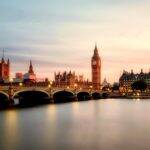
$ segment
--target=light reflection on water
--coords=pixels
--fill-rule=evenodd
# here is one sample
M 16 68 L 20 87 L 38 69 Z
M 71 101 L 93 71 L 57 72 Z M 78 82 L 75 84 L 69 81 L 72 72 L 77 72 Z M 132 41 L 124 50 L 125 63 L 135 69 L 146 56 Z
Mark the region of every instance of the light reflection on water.
M 14 110 L 4 111 L 0 111 L 0 149 L 12 149 L 10 150 L 17 149 L 17 150 L 24 149 L 83 149 L 122 150 L 135 150 L 133 149 L 140 150 L 149 150 L 150 148 L 149 139 L 150 141 L 150 100 L 140 100 L 140 101 L 120 99 L 107 99 L 105 100 L 91 101 L 81 102 L 77 102 L 61 104 L 54 104 L 31 108 Z

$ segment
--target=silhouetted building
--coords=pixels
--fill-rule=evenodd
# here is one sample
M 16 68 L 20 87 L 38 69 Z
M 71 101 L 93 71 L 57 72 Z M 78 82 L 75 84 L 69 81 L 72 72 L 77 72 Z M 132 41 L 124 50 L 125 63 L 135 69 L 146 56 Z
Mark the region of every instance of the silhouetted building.
M 95 45 L 94 53 L 92 58 L 91 61 L 92 75 L 92 79 L 93 89 L 96 90 L 100 90 L 101 82 L 101 59 L 98 53 L 97 45 Z
M 0 64 L 0 82 L 9 82 L 10 72 L 10 64 L 9 59 L 6 61 L 5 62 L 4 57 L 2 57 Z
M 27 83 L 35 83 L 36 81 L 36 74 L 34 72 L 33 68 L 32 61 L 30 61 L 30 64 L 28 73 L 24 74 L 24 82 Z
M 144 73 L 143 70 L 142 68 L 140 73 L 134 73 L 132 69 L 131 72 L 128 72 L 124 70 L 122 75 L 121 76 L 119 80 L 120 87 L 123 87 L 127 89 L 130 89 L 133 82 L 134 83 L 136 81 L 142 80 L 146 82 L 149 88 L 150 88 L 150 70 L 149 73 Z

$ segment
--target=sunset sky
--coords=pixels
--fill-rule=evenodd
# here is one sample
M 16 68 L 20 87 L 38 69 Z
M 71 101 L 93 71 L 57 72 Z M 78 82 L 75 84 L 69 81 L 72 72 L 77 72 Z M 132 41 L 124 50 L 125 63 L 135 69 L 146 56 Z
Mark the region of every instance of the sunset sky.
M 99 53 L 102 59 L 102 78 L 106 77 L 109 82 L 117 81 L 122 72 L 123 68 L 129 71 L 133 68 L 137 73 L 142 68 L 148 73 L 150 66 L 150 0 L 70 0 L 1 0 L 0 5 L 0 44 L 1 56 L 3 48 L 5 49 L 5 57 L 10 58 L 12 75 L 13 77 L 15 72 L 21 72 L 25 73 L 27 71 L 30 58 L 33 62 L 35 71 L 38 77 L 48 77 L 52 79 L 54 71 L 74 70 L 78 73 L 84 74 L 87 78 L 91 79 L 91 72 L 90 63 L 96 41 L 100 52 Z

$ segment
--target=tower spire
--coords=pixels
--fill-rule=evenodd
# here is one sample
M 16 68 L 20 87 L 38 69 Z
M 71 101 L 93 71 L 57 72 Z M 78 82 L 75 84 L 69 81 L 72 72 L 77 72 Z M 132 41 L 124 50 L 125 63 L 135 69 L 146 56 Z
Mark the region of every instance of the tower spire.
M 4 47 L 3 49 L 3 59 L 4 57 Z
M 3 47 L 2 56 L 1 62 L 4 63 L 5 62 L 4 57 L 4 49 Z
M 98 52 L 97 43 L 95 42 L 94 54 L 97 54 Z
M 98 47 L 97 48 L 97 43 L 95 43 L 95 45 L 93 57 L 96 57 L 94 58 L 98 57 L 99 59 Z
M 29 71 L 28 71 L 30 74 L 34 74 L 32 63 L 31 59 L 30 62 Z

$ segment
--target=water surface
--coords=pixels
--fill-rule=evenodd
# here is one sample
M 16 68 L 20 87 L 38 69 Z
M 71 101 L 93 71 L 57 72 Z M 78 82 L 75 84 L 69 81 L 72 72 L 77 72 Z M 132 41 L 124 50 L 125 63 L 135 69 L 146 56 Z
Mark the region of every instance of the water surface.
M 0 112 L 0 150 L 20 150 L 29 149 L 36 150 L 40 149 L 44 150 L 51 149 L 55 150 L 76 149 L 87 150 L 85 149 L 93 150 L 97 149 L 106 150 L 150 150 L 150 100 L 139 100 L 111 99 L 102 100 L 81 102 L 77 102 L 61 104 L 54 104 L 22 109 L 8 110 Z

